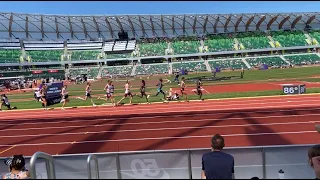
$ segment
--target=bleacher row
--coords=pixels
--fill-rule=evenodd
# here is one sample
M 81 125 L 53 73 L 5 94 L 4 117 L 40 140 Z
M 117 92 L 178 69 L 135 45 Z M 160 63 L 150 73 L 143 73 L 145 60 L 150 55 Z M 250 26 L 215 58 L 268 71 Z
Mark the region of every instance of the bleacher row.
M 250 49 L 259 49 L 277 47 L 291 47 L 296 46 L 317 45 L 320 40 L 320 30 L 313 30 L 309 32 L 301 31 L 286 31 L 264 32 L 245 32 L 233 34 L 222 34 L 208 35 L 204 41 L 202 47 L 200 40 L 191 38 L 180 40 L 172 40 L 171 45 L 172 51 L 167 52 L 167 54 L 189 54 L 203 52 L 211 52 L 228 51 Z M 119 58 L 127 58 L 131 57 L 132 53 L 120 53 L 116 54 L 110 53 L 107 54 L 103 53 L 102 49 L 98 50 L 71 50 L 66 53 L 62 50 L 34 50 L 26 51 L 26 55 L 31 62 L 61 61 L 64 55 L 67 60 L 75 61 L 84 60 L 110 59 Z M 138 42 L 138 45 L 136 49 L 137 55 L 141 57 L 166 55 L 166 51 L 169 47 L 167 42 L 164 40 L 160 40 L 157 42 Z M 0 63 L 19 62 L 23 53 L 18 49 L 0 49 Z
M 235 70 L 245 68 L 243 69 L 258 68 L 261 64 L 266 64 L 270 67 L 282 67 L 292 65 L 303 65 L 320 64 L 320 58 L 319 54 L 313 53 L 307 54 L 289 54 L 282 57 L 278 55 L 276 56 L 270 56 L 248 57 L 243 59 L 239 58 L 222 59 L 208 60 L 207 62 L 210 68 L 214 69 L 218 67 L 222 70 Z M 172 72 L 178 72 L 182 69 L 186 69 L 188 72 L 192 72 L 209 71 L 206 65 L 206 61 L 184 61 L 182 62 L 174 62 L 170 64 L 166 63 L 148 64 L 141 64 L 137 65 L 134 73 L 133 74 L 137 75 L 164 74 L 169 73 L 170 65 L 172 66 Z M 133 65 L 126 65 L 122 66 L 102 66 L 101 75 L 103 77 L 110 75 L 123 75 L 128 76 L 132 74 L 133 69 Z M 92 67 L 88 68 L 70 68 L 70 75 L 74 76 L 82 74 L 88 74 L 88 78 L 94 78 L 98 76 L 99 71 L 99 67 Z

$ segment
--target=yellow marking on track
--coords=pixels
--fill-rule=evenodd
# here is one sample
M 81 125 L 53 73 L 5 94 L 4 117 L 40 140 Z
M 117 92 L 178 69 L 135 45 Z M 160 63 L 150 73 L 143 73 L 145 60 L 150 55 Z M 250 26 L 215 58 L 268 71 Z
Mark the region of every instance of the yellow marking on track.
M 1 154 L 10 150 L 14 148 L 15 147 L 17 146 L 15 145 L 2 151 L 0 153 Z

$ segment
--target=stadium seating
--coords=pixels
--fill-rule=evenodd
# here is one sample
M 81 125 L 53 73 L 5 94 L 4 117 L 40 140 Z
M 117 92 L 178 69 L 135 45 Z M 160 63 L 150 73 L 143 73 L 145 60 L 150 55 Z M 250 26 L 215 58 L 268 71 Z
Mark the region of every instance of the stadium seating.
M 266 33 L 262 32 L 246 32 L 242 33 L 238 33 L 236 37 L 238 39 L 239 43 L 242 43 L 246 50 L 247 49 L 258 49 L 269 48 L 271 47 L 269 43 L 270 40 L 267 37 Z
M 270 33 L 274 41 L 278 41 L 281 45 L 283 47 L 301 46 L 305 46 L 308 45 L 306 41 L 306 38 L 303 32 L 301 31 L 274 31 Z
M 177 41 L 173 41 L 171 46 L 174 51 L 174 54 L 188 54 L 197 53 L 199 52 L 200 42 L 197 40 L 175 40 Z
M 209 52 L 224 51 L 231 51 L 235 49 L 233 49 L 234 41 L 233 37 L 229 36 L 229 34 L 219 34 L 217 35 L 210 35 L 206 38 L 208 39 L 204 41 L 204 45 L 207 46 L 208 46 L 208 50 Z
M 102 52 L 101 51 L 95 50 L 90 50 L 86 51 L 82 50 L 83 51 L 78 50 L 80 51 L 71 51 L 71 59 L 72 61 L 87 60 L 96 60 L 98 59 L 98 55 Z
M 87 74 L 87 77 L 90 79 L 96 78 L 98 75 L 99 71 L 99 67 L 90 67 L 88 68 L 70 68 L 69 71 L 71 77 L 75 77 L 82 74 Z
M 320 41 L 320 31 L 318 30 L 313 30 L 309 32 L 309 35 L 313 38 L 315 38 L 319 43 Z
M 29 55 L 32 61 L 35 62 L 45 62 L 56 61 L 60 61 L 61 59 L 61 55 L 63 54 L 63 50 L 35 50 L 33 51 L 26 51 L 27 55 Z
M 131 53 L 122 53 L 120 54 L 107 54 L 106 57 L 108 59 L 113 59 L 126 58 L 130 58 L 131 57 Z
M 128 65 L 124 66 L 103 66 L 102 73 L 102 77 L 104 77 L 108 75 L 120 75 L 127 76 L 131 75 L 132 70 L 133 66 L 131 65 Z
M 224 60 L 209 60 L 208 62 L 211 68 L 214 69 L 218 67 L 222 70 L 227 69 L 241 69 L 243 66 L 243 68 L 247 68 L 247 67 L 243 62 L 241 59 L 226 59 Z
M 147 43 L 143 43 L 139 44 L 140 54 L 141 57 L 154 56 L 158 56 L 165 55 L 165 48 L 166 50 L 168 46 L 166 42 L 164 41 L 159 41 L 161 42 Z
M 320 62 L 320 57 L 318 55 L 314 54 L 298 54 L 296 55 L 292 55 L 284 56 L 286 60 L 290 62 L 291 64 L 298 65 L 304 65 L 319 64 Z
M 262 64 L 265 64 L 271 67 L 273 66 L 274 67 L 278 67 L 287 66 L 288 64 L 278 56 L 273 56 L 275 57 L 262 57 L 250 58 L 246 58 L 246 60 L 252 68 L 253 67 L 257 67 Z
M 138 75 L 156 74 L 164 74 L 168 73 L 168 65 L 167 63 L 163 63 L 161 64 L 145 64 L 139 65 L 136 67 L 135 74 Z
M 4 49 L 0 49 L 0 63 L 18 63 L 20 62 L 20 58 L 21 52 L 20 50 L 14 50 Z
M 189 62 L 191 61 L 187 62 L 189 61 L 185 62 L 178 62 L 172 63 L 172 68 L 173 72 L 180 72 L 181 69 L 185 69 L 189 72 L 202 71 L 207 71 L 206 67 L 203 61 L 195 61 Z

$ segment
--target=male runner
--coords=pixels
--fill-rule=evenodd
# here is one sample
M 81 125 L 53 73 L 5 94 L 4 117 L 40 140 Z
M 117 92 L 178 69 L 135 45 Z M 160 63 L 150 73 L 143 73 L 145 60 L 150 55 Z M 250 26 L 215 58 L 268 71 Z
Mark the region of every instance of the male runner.
M 65 104 L 69 102 L 69 97 L 67 89 L 67 85 L 63 85 L 65 86 L 63 87 L 61 93 L 62 99 L 60 103 L 63 103 L 61 109 L 64 110 Z
M 104 89 L 106 92 L 106 97 L 105 99 L 100 97 L 98 97 L 98 99 L 102 99 L 106 100 L 107 103 L 109 99 L 110 99 L 110 100 L 114 107 L 115 106 L 116 106 L 115 100 L 114 98 L 114 94 L 113 96 L 114 92 L 114 87 L 113 82 L 112 80 L 108 80 L 108 82 Z
M 0 106 L 0 110 L 2 110 L 2 106 L 6 106 L 8 109 L 9 110 L 14 109 L 18 109 L 15 107 L 11 107 L 10 103 L 6 95 L 4 94 L 2 94 L 1 97 L 2 104 L 1 102 Z
M 124 84 L 125 92 L 125 93 L 123 97 L 117 104 L 119 105 L 122 100 L 123 100 L 128 96 L 130 96 L 130 105 L 132 105 L 132 100 L 133 96 L 131 92 L 130 93 L 130 88 L 133 86 L 130 86 L 130 84 L 129 80 L 127 80 L 125 86 Z
M 90 92 L 91 94 L 91 83 L 89 82 L 87 82 L 87 85 L 85 91 L 85 98 L 78 97 L 76 98 L 84 101 L 88 101 L 87 100 L 89 97 L 91 101 L 93 107 L 97 107 L 96 106 L 93 101 Z
M 158 96 L 160 92 L 161 93 L 162 93 L 164 97 L 163 100 L 167 99 L 166 98 L 166 96 L 163 90 L 162 91 L 163 86 L 163 82 L 162 78 L 160 78 L 158 84 L 156 85 L 157 87 L 157 94 L 154 96 Z
M 185 102 L 188 102 L 188 98 L 187 94 L 185 90 L 186 86 L 185 83 L 185 79 L 183 76 L 181 80 L 180 86 L 181 90 L 180 88 L 181 94 L 183 96 L 185 96 Z
M 146 85 L 145 80 L 142 80 L 142 83 L 140 88 L 140 92 L 141 96 L 138 96 L 136 93 L 135 95 L 141 98 L 143 98 L 145 95 L 148 105 L 150 103 L 149 100 L 150 95 L 146 95 L 145 91 L 146 87 Z
M 201 88 L 202 84 L 201 79 L 199 78 L 196 84 L 196 89 L 192 92 L 194 92 L 199 96 L 199 100 L 203 100 L 202 101 L 205 99 L 202 99 L 202 86 Z

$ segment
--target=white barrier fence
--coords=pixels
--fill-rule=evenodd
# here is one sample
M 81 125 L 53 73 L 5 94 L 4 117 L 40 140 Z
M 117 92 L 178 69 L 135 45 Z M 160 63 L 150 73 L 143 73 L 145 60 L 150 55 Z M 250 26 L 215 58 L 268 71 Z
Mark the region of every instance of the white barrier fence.
M 99 174 L 100 178 L 107 179 L 185 179 L 200 179 L 201 169 L 201 160 L 203 154 L 210 151 L 209 149 L 194 149 L 192 150 L 149 151 L 139 152 L 109 153 L 100 153 L 94 154 L 98 157 Z M 285 179 L 314 179 L 315 177 L 313 170 L 308 164 L 308 159 L 307 152 L 311 145 L 305 145 L 301 146 L 284 146 L 262 147 L 235 148 L 229 149 L 225 149 L 225 152 L 232 154 L 235 159 L 235 179 L 247 179 L 256 176 L 260 178 L 271 179 L 278 179 L 278 170 L 281 169 L 285 172 Z M 87 164 L 88 154 L 81 154 L 77 155 L 62 155 L 54 156 L 55 170 L 56 178 L 75 179 L 75 178 L 84 179 L 88 179 L 88 168 Z M 38 159 L 36 165 L 36 172 L 37 179 L 47 179 L 46 166 L 46 162 L 42 159 Z M 0 163 L 1 174 L 5 173 L 9 169 L 2 163 Z M 95 179 L 97 174 L 93 168 L 92 171 L 93 179 Z M 29 166 L 30 157 L 26 157 L 27 163 Z

